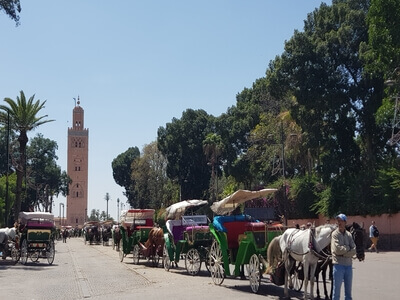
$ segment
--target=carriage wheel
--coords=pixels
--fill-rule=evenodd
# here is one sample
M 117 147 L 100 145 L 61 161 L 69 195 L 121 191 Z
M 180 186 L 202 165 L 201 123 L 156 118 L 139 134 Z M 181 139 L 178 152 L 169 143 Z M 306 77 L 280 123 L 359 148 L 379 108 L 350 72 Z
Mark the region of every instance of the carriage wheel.
M 14 244 L 11 249 L 11 256 L 12 260 L 15 264 L 19 261 L 20 257 L 20 252 L 15 246 Z
M 54 240 L 50 240 L 48 249 L 47 249 L 46 253 L 46 257 L 49 265 L 53 265 L 52 264 L 54 260 L 55 254 L 55 245 Z
M 33 253 L 29 253 L 31 254 L 29 255 L 32 262 L 37 262 L 39 258 L 39 253 L 37 252 L 31 252 Z
M 187 253 L 185 257 L 185 266 L 188 273 L 193 276 L 198 274 L 199 270 L 200 272 L 201 264 L 201 259 L 199 251 L 197 249 L 191 248 Z
M 221 285 L 224 280 L 225 274 L 223 262 L 223 258 L 222 251 L 219 244 L 218 244 L 217 240 L 214 240 L 211 247 L 209 257 L 210 272 L 214 283 L 218 285 Z
M 209 248 L 206 248 L 205 251 L 205 256 L 204 263 L 208 272 L 210 272 L 210 267 L 209 252 Z
M 135 244 L 137 245 L 134 245 L 132 253 L 133 255 L 133 264 L 138 264 L 139 262 L 140 254 L 140 250 L 139 245 Z
M 293 285 L 292 289 L 298 292 L 301 291 L 304 279 L 304 272 L 303 267 L 301 262 L 297 262 L 297 261 L 294 263 L 293 270 L 290 275 L 291 276 L 291 280 Z
M 124 246 L 120 247 L 119 252 L 119 256 L 120 262 L 124 262 L 123 261 L 125 255 L 124 254 L 123 247 Z
M 262 268 L 261 266 L 259 257 L 255 254 L 253 254 L 250 258 L 248 272 L 249 270 L 249 276 L 250 284 L 251 288 L 254 293 L 258 293 L 260 287 L 262 274 Z
M 25 238 L 22 242 L 21 249 L 21 255 L 20 259 L 21 263 L 25 265 L 27 263 L 28 255 L 28 246 L 27 241 Z
M 167 246 L 168 245 L 164 244 L 163 251 L 163 262 L 164 268 L 166 271 L 170 271 L 169 270 L 171 266 L 171 261 L 168 253 Z

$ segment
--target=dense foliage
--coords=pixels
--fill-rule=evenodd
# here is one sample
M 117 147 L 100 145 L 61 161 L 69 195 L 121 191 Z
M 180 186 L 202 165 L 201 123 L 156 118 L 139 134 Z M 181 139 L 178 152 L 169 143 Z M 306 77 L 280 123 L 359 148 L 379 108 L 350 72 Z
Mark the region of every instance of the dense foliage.
M 269 207 L 274 206 L 278 213 L 294 218 L 312 217 L 319 213 L 330 217 L 341 210 L 349 214 L 375 214 L 400 211 L 399 188 L 400 171 L 397 144 L 388 143 L 393 132 L 392 121 L 394 110 L 393 96 L 400 91 L 400 54 L 400 2 L 395 0 L 334 0 L 331 5 L 323 3 L 306 17 L 303 31 L 295 31 L 293 35 L 285 44 L 284 52 L 269 63 L 265 78 L 256 79 L 251 88 L 246 88 L 236 96 L 236 104 L 219 117 L 208 116 L 204 111 L 185 110 L 180 120 L 175 118 L 164 127 L 159 127 L 157 144 L 161 154 L 166 160 L 165 186 L 177 183 L 181 191 L 180 195 L 170 194 L 173 203 L 181 199 L 197 198 L 217 200 L 239 188 L 256 189 L 267 186 L 280 188 L 273 198 L 263 203 Z M 145 203 L 161 207 L 142 191 L 148 189 L 141 178 L 141 207 Z M 133 170 L 137 174 L 139 169 L 150 169 L 148 160 L 145 165 L 137 164 Z M 387 79 L 393 79 L 395 83 L 390 89 L 384 84 Z

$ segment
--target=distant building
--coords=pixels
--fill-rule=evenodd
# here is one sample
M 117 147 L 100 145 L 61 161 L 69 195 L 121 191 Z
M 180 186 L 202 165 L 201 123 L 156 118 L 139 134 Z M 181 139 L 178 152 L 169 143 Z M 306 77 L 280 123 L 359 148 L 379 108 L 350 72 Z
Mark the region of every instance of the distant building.
M 88 203 L 88 137 L 89 133 L 88 129 L 84 128 L 84 111 L 80 105 L 79 96 L 78 99 L 73 110 L 73 126 L 68 129 L 67 172 L 72 181 L 72 182 L 69 186 L 69 195 L 67 196 L 66 221 L 66 225 L 75 226 L 82 226 L 86 220 Z

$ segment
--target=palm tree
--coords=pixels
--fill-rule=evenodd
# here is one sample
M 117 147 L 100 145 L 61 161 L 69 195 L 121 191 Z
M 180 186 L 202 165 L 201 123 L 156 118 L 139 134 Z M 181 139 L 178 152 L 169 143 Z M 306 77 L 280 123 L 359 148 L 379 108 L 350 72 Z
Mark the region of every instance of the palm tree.
M 0 121 L 3 122 L 7 119 L 7 115 L 9 114 L 10 120 L 10 125 L 13 130 L 17 132 L 19 145 L 19 158 L 16 163 L 17 184 L 16 191 L 16 198 L 14 204 L 14 214 L 15 222 L 18 218 L 18 215 L 21 209 L 22 184 L 26 166 L 26 148 L 28 141 L 27 133 L 32 130 L 41 125 L 55 120 L 44 120 L 48 116 L 46 115 L 37 118 L 37 115 L 42 108 L 44 108 L 46 101 L 41 102 L 40 100 L 34 101 L 35 95 L 31 96 L 27 102 L 24 92 L 20 90 L 20 96 L 16 98 L 16 102 L 8 97 L 3 100 L 9 105 L 0 105 Z

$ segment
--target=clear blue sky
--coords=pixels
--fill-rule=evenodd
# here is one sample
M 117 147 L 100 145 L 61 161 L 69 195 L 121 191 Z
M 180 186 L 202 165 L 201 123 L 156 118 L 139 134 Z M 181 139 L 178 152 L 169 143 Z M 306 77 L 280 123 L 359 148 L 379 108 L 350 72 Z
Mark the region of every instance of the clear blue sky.
M 80 97 L 81 105 L 85 112 L 85 127 L 89 129 L 89 213 L 93 208 L 106 211 L 105 193 L 110 193 L 109 212 L 112 217 L 117 218 L 117 197 L 124 203 L 123 189 L 113 181 L 111 162 L 118 155 L 134 145 L 142 150 L 143 146 L 156 140 L 158 127 L 164 126 L 174 118 L 179 118 L 186 109 L 203 109 L 216 117 L 225 112 L 227 108 L 236 104 L 236 95 L 246 88 L 250 88 L 255 80 L 264 76 L 269 62 L 282 53 L 285 40 L 289 40 L 296 28 L 302 32 L 305 18 L 323 1 L 309 0 L 253 0 L 151 1 L 59 0 L 21 0 L 22 9 L 19 28 L 4 12 L 0 12 L 1 41 L 0 94 L 1 102 L 6 96 L 15 99 L 22 89 L 27 97 L 36 94 L 35 99 L 48 100 L 42 113 L 57 121 L 39 127 L 30 136 L 42 133 L 45 137 L 56 141 L 58 145 L 58 164 L 66 171 L 67 128 L 71 126 L 74 98 Z M 66 200 L 60 196 L 54 203 L 54 215 L 59 216 L 59 203 Z

